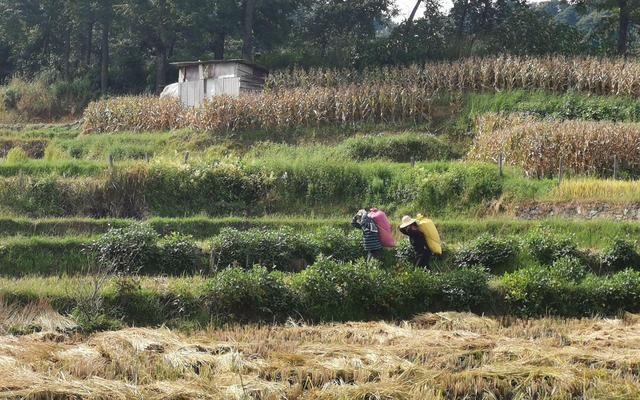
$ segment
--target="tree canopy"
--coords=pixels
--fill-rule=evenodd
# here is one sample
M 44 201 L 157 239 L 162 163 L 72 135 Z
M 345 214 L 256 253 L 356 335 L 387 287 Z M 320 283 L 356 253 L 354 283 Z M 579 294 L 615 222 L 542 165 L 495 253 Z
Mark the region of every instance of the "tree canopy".
M 539 3 L 529 3 L 525 0 L 454 0 L 451 10 L 444 10 L 440 0 L 416 0 L 414 11 L 422 4 L 426 11 L 399 20 L 397 6 L 394 0 L 35 0 L 0 0 L 0 83 L 14 76 L 46 76 L 53 80 L 83 80 L 102 93 L 133 93 L 158 91 L 168 82 L 175 80 L 176 72 L 169 67 L 169 62 L 196 59 L 248 58 L 271 68 L 298 66 L 318 66 L 363 68 L 372 65 L 401 64 L 497 54 L 540 55 L 552 54 L 629 56 L 638 53 L 639 0 L 550 0 Z

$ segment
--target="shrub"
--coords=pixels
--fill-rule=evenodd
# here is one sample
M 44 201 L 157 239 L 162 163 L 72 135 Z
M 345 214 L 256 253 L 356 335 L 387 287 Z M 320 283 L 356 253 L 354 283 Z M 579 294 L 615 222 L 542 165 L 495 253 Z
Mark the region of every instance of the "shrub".
M 309 232 L 305 235 L 307 239 L 308 243 L 311 248 L 310 250 L 314 258 L 321 254 L 332 259 L 340 261 L 350 261 L 361 257 L 365 257 L 366 253 L 362 245 L 362 232 L 355 230 L 351 230 L 347 233 L 340 229 L 328 227 L 323 227 L 314 232 Z
M 395 162 L 428 161 L 444 160 L 451 157 L 451 153 L 448 146 L 438 138 L 432 135 L 412 134 L 407 133 L 399 135 L 373 135 L 348 139 L 339 146 L 342 150 L 349 158 L 357 160 L 380 159 L 387 159 Z
M 138 223 L 134 223 L 124 228 L 111 229 L 94 241 L 88 247 L 88 251 L 95 256 L 96 261 L 101 268 L 107 271 L 118 274 L 134 274 L 144 270 L 152 270 L 158 260 L 158 256 L 159 250 L 157 244 L 159 237 L 155 230 L 145 224 Z
M 390 305 L 395 296 L 392 278 L 389 273 L 377 267 L 367 265 L 363 260 L 353 263 L 339 263 L 326 259 L 319 259 L 314 265 L 294 276 L 292 283 L 295 292 L 299 298 L 304 315 L 315 321 L 344 320 L 359 319 L 382 318 L 393 315 Z
M 501 288 L 503 292 L 504 300 L 510 312 L 520 315 L 529 316 L 535 316 L 549 314 L 572 315 L 577 314 L 576 305 L 572 303 L 572 295 L 575 291 L 575 283 L 564 278 L 563 274 L 553 274 L 549 267 L 534 265 L 508 273 L 500 278 Z
M 499 238 L 488 234 L 484 234 L 461 249 L 455 257 L 455 264 L 460 267 L 483 266 L 493 273 L 503 272 L 508 269 L 513 269 L 517 254 L 516 243 L 510 239 Z
M 580 297 L 573 302 L 581 307 L 582 314 L 587 315 L 601 314 L 610 315 L 618 313 L 621 311 L 636 312 L 640 311 L 640 272 L 628 269 L 607 277 L 600 277 L 593 275 L 588 275 L 580 285 L 579 290 Z
M 555 279 L 577 283 L 582 281 L 588 275 L 588 270 L 583 261 L 575 257 L 569 256 L 565 256 L 553 262 L 550 268 L 550 276 Z
M 436 304 L 436 308 L 444 310 L 473 311 L 485 309 L 490 302 L 489 281 L 489 275 L 486 270 L 480 267 L 470 267 L 468 268 L 461 268 L 450 272 L 437 274 L 436 279 L 438 291 L 435 296 Z
M 290 316 L 297 316 L 296 312 L 298 308 L 295 296 L 285 283 L 284 274 L 277 272 L 269 272 L 265 267 L 254 267 L 248 271 L 237 268 L 231 268 L 218 273 L 209 282 L 206 289 L 206 302 L 213 315 L 223 320 L 253 321 L 260 320 L 283 320 Z
M 547 230 L 539 229 L 530 232 L 523 237 L 522 242 L 523 246 L 530 255 L 538 262 L 545 265 L 550 265 L 555 261 L 564 257 L 576 257 L 580 258 L 582 256 L 574 239 L 573 236 L 555 234 Z
M 192 274 L 200 270 L 204 267 L 202 251 L 190 236 L 174 232 L 160 240 L 159 244 L 160 250 L 160 261 L 158 271 L 174 275 L 183 274 Z
M 640 269 L 640 255 L 637 250 L 636 245 L 631 241 L 620 238 L 615 238 L 612 244 L 603 250 L 601 257 L 601 262 L 602 268 L 606 271 L 620 271 L 626 268 L 631 268 Z
M 419 192 L 416 200 L 419 207 L 432 213 L 442 213 L 448 208 L 462 209 L 466 207 L 476 206 L 496 198 L 501 194 L 503 187 L 498 170 L 493 166 L 481 164 L 434 164 L 427 167 L 417 168 L 417 176 L 419 188 Z
M 408 239 L 406 240 L 402 240 L 398 242 L 395 251 L 396 258 L 399 263 L 401 263 L 413 265 L 415 262 L 417 256 L 413 247 Z
M 30 160 L 26 152 L 22 148 L 18 147 L 14 147 L 7 153 L 6 160 L 9 162 L 18 163 L 26 161 Z
M 249 268 L 255 264 L 283 270 L 293 270 L 300 269 L 306 265 L 312 257 L 311 252 L 307 246 L 307 240 L 290 228 L 282 228 L 278 230 L 254 229 L 244 231 L 229 228 L 221 230 L 218 236 L 212 240 L 212 254 L 214 254 L 214 265 L 218 267 L 237 266 Z

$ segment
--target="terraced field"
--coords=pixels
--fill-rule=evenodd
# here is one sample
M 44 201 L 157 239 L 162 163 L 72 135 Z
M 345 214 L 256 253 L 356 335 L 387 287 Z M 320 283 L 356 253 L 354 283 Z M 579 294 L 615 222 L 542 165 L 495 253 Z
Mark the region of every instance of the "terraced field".
M 192 111 L 154 98 L 116 98 L 92 104 L 83 123 L 68 125 L 17 125 L 0 127 L 0 328 L 7 334 L 0 341 L 0 395 L 9 398 L 379 398 L 514 399 L 635 398 L 638 394 L 635 332 L 640 304 L 640 201 L 637 188 L 640 108 L 635 97 L 606 96 L 611 91 L 581 84 L 580 94 L 533 85 L 505 91 L 500 80 L 492 92 L 472 85 L 463 92 L 394 86 L 396 99 L 383 97 L 368 75 L 355 87 L 349 82 L 325 89 L 271 87 L 268 96 L 226 100 Z M 350 226 L 351 217 L 359 208 L 381 207 L 396 226 L 404 214 L 424 213 L 435 221 L 446 249 L 426 270 L 414 267 L 415 253 L 398 231 L 398 247 L 385 250 L 382 262 L 366 263 L 361 234 Z M 254 120 L 246 115 L 249 108 L 260 114 Z M 237 114 L 220 115 L 218 105 Z

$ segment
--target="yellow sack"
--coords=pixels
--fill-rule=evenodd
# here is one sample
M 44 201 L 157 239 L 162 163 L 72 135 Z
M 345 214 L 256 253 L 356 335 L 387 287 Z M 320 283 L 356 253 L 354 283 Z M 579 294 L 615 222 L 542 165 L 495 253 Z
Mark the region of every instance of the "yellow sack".
M 434 254 L 438 255 L 442 255 L 442 246 L 440 237 L 435 225 L 432 220 L 425 217 L 421 214 L 418 214 L 416 217 L 418 227 L 425 237 L 429 248 Z

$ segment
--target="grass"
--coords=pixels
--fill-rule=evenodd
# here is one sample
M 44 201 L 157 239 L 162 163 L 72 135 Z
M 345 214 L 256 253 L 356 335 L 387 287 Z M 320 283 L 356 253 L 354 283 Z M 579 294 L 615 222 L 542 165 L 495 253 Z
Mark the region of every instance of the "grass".
M 640 395 L 640 382 L 637 375 L 638 318 L 633 315 L 611 320 L 596 319 L 562 320 L 547 318 L 533 320 L 495 319 L 464 313 L 424 314 L 400 324 L 386 322 L 310 325 L 301 322 L 280 326 L 230 326 L 223 329 L 198 329 L 186 334 L 165 329 L 132 328 L 81 336 L 58 333 L 43 333 L 18 337 L 3 336 L 0 354 L 0 396 L 8 398 L 28 398 L 36 400 L 67 397 L 82 398 L 88 396 L 109 399 L 161 398 L 202 399 L 252 398 L 263 399 L 419 399 L 423 400 L 477 398 L 479 392 L 490 398 L 587 398 L 609 399 L 636 398 Z M 42 306 L 35 312 L 51 320 L 57 318 Z

